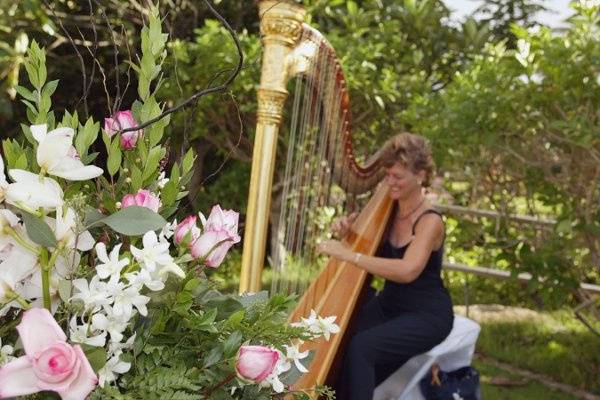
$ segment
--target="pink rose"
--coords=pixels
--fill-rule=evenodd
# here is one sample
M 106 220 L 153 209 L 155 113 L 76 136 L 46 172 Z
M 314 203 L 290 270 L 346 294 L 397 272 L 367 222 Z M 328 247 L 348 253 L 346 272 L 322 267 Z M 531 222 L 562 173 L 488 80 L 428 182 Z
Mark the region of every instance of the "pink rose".
M 66 336 L 47 309 L 34 308 L 24 312 L 21 323 L 17 327 L 24 350 L 25 355 L 12 361 L 0 368 L 0 398 L 6 398 L 31 394 L 41 391 L 57 391 L 63 400 L 84 400 L 97 385 L 98 379 L 80 346 L 72 346 L 66 342 Z
M 238 353 L 238 358 L 236 364 L 236 369 L 238 376 L 242 379 L 253 382 L 260 382 L 271 374 L 279 358 L 279 353 L 271 348 L 262 346 L 242 346 Z
M 117 131 L 136 127 L 138 124 L 130 110 L 120 111 L 115 114 L 114 118 L 105 118 L 104 123 L 104 128 L 108 135 L 112 137 Z M 134 148 L 137 142 L 138 138 L 142 136 L 143 132 L 142 130 L 123 132 L 120 140 L 121 148 L 125 150 L 130 150 Z
M 186 235 L 190 232 L 191 242 L 192 243 L 199 237 L 200 231 L 196 225 L 197 216 L 191 215 L 187 217 L 175 227 L 174 236 L 175 243 L 180 244 L 184 239 Z
M 135 205 L 148 208 L 155 212 L 158 212 L 160 205 L 160 199 L 149 191 L 144 189 L 140 189 L 137 194 L 129 194 L 124 196 L 121 202 L 121 207 L 124 208 Z
M 192 256 L 195 258 L 203 258 L 205 264 L 209 267 L 216 268 L 221 264 L 232 245 L 240 241 L 240 237 L 237 232 L 239 215 L 237 212 L 230 210 L 222 210 L 219 205 L 215 205 L 212 209 L 208 219 L 203 222 L 204 232 L 192 243 Z

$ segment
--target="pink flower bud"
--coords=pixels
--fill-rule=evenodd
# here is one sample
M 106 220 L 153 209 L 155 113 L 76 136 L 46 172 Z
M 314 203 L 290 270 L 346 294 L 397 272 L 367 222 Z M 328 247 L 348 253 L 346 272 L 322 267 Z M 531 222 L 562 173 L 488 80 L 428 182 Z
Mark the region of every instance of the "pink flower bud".
M 175 243 L 180 244 L 183 240 L 188 232 L 191 232 L 191 244 L 200 236 L 200 231 L 196 225 L 197 217 L 196 215 L 191 215 L 186 217 L 183 221 L 176 226 L 174 233 L 174 239 Z
M 239 214 L 232 210 L 222 210 L 219 205 L 215 205 L 212 209 L 208 219 L 203 223 L 204 231 L 191 245 L 193 258 L 203 258 L 205 264 L 209 267 L 216 268 L 222 263 L 227 253 L 234 243 L 238 243 L 241 239 L 237 232 L 238 228 L 238 224 Z
M 104 123 L 104 129 L 111 138 L 117 131 L 136 127 L 138 124 L 130 110 L 117 112 L 113 118 L 105 118 Z M 138 139 L 142 136 L 143 132 L 142 130 L 136 130 L 122 133 L 120 141 L 121 148 L 125 150 L 130 150 L 134 148 Z
M 236 364 L 236 369 L 238 376 L 242 379 L 253 382 L 260 382 L 271 374 L 279 358 L 279 353 L 271 348 L 262 346 L 242 346 L 238 353 L 238 358 Z
M 144 189 L 140 189 L 137 194 L 129 194 L 124 196 L 121 202 L 121 209 L 134 205 L 148 208 L 155 212 L 158 212 L 160 205 L 160 199 L 149 191 Z

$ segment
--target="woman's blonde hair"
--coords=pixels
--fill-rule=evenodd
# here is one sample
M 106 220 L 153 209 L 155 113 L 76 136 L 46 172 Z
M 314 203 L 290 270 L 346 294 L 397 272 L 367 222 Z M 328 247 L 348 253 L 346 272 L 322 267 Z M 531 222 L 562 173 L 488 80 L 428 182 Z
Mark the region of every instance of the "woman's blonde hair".
M 425 171 L 425 179 L 421 184 L 426 187 L 429 186 L 435 169 L 435 163 L 434 163 L 429 142 L 425 137 L 407 132 L 404 132 L 395 136 L 386 143 L 387 149 L 384 154 L 384 166 L 388 168 L 398 163 L 409 169 L 415 174 L 421 171 Z

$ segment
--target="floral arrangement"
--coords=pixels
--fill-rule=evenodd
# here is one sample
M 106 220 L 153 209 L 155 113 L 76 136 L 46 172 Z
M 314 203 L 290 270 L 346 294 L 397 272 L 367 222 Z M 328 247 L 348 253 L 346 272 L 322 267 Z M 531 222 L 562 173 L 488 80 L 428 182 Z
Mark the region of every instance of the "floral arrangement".
M 207 270 L 218 268 L 232 246 L 239 242 L 237 212 L 214 205 L 207 218 L 202 214 L 187 216 L 179 223 L 173 218 L 193 172 L 194 155 L 192 149 L 168 170 L 167 150 L 161 143 L 169 116 L 138 130 L 139 125 L 160 115 L 162 108 L 150 87 L 160 87 L 160 67 L 166 56 L 167 35 L 162 33 L 157 9 L 152 9 L 142 33 L 142 53 L 137 66 L 139 99 L 129 109 L 105 118 L 103 128 L 91 118 L 82 123 L 76 113 L 65 112 L 59 123 L 51 107 L 51 97 L 59 81 L 46 82 L 45 52 L 33 41 L 25 65 L 32 88 L 18 87 L 30 124 L 22 124 L 23 138 L 3 140 L 0 161 L 0 398 L 27 396 L 31 398 L 72 400 L 95 399 L 187 399 L 214 398 L 265 399 L 289 395 L 308 399 L 309 393 L 288 391 L 289 385 L 307 370 L 308 352 L 299 351 L 301 342 L 338 332 L 334 317 L 322 318 L 314 314 L 298 323 L 289 326 L 284 322 L 294 299 L 281 296 L 267 297 L 265 293 L 241 296 L 221 294 L 207 278 Z M 101 137 L 106 153 L 92 152 Z M 315 388 L 320 395 L 332 396 L 327 388 Z

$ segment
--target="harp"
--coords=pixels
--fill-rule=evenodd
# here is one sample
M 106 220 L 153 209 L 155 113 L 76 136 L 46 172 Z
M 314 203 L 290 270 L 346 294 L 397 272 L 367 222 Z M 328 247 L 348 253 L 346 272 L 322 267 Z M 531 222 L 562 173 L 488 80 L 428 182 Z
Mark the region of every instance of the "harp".
M 343 192 L 358 195 L 372 191 L 370 199 L 356 220 L 346 241 L 354 250 L 366 254 L 375 254 L 393 205 L 385 186 L 377 186 L 383 175 L 382 155 L 386 151 L 387 143 L 378 153 L 359 163 L 353 149 L 350 128 L 349 96 L 342 70 L 333 49 L 320 33 L 304 23 L 305 11 L 298 3 L 290 0 L 261 0 L 259 4 L 263 58 L 258 98 L 257 127 L 255 137 L 240 282 L 240 292 L 255 292 L 261 290 L 261 275 L 265 257 L 277 143 L 284 113 L 284 105 L 288 96 L 288 82 L 295 78 L 301 89 L 295 90 L 291 120 L 290 136 L 303 138 L 288 143 L 287 164 L 279 209 L 288 210 L 280 214 L 279 223 L 271 232 L 276 241 L 284 242 L 285 246 L 274 246 L 273 269 L 285 272 L 287 258 L 303 253 L 300 243 L 314 237 L 319 228 L 304 229 L 302 213 L 307 210 L 314 213 L 323 201 L 331 197 L 331 193 L 311 189 L 320 184 L 335 186 Z M 290 316 L 291 322 L 307 316 L 313 308 L 321 316 L 335 315 L 342 332 L 328 341 L 321 341 L 311 345 L 315 353 L 310 372 L 294 385 L 297 390 L 330 382 L 337 363 L 337 355 L 367 280 L 367 274 L 353 265 L 330 258 L 306 286 L 292 286 L 292 291 L 304 293 L 297 307 Z M 295 149 L 302 154 L 299 159 L 291 156 Z M 295 189 L 290 189 L 291 182 L 299 183 Z

